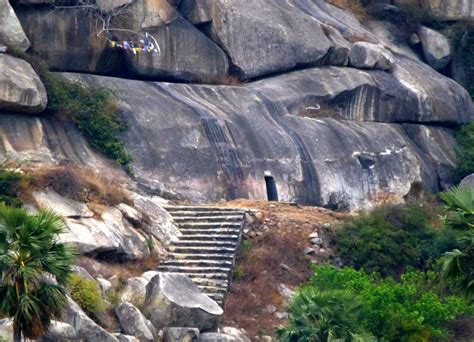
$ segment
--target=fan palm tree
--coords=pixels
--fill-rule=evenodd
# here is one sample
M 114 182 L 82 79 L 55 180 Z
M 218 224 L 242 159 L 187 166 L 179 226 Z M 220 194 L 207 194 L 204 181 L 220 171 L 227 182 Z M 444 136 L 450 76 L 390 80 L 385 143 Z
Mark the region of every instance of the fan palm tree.
M 453 187 L 450 191 L 440 194 L 445 203 L 448 213 L 443 219 L 447 227 L 465 232 L 465 235 L 459 239 L 459 248 L 445 254 L 443 261 L 443 275 L 445 279 L 451 280 L 470 298 L 474 297 L 474 191 L 469 187 Z
M 67 297 L 64 286 L 70 273 L 74 257 L 73 250 L 58 241 L 58 236 L 63 230 L 64 226 L 61 218 L 52 212 L 44 211 L 32 216 L 23 209 L 0 205 L 0 315 L 6 316 L 13 319 L 14 335 L 14 341 L 21 341 L 22 337 L 34 339 L 46 333 L 52 319 L 60 315 L 63 308 L 67 301 Z
M 375 339 L 371 334 L 367 333 L 361 323 L 362 311 L 362 303 L 349 292 L 345 290 L 331 290 L 321 291 L 312 286 L 305 286 L 298 291 L 290 306 L 290 313 L 291 311 L 289 326 L 278 331 L 278 334 L 282 341 L 293 342 L 307 341 L 322 342 L 366 342 L 375 341 Z

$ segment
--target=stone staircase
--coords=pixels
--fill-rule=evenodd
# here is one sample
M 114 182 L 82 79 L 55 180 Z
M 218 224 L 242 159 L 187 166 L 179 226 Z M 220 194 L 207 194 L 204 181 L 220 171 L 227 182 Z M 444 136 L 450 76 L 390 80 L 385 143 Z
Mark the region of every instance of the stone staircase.
M 169 258 L 159 266 L 159 271 L 164 272 L 180 273 L 187 276 L 207 295 L 221 305 L 223 304 L 229 287 L 229 283 L 235 263 L 236 254 L 240 244 L 244 222 L 244 211 L 238 209 L 194 206 L 168 206 L 164 208 L 171 214 L 182 235 L 178 240 L 168 247 Z

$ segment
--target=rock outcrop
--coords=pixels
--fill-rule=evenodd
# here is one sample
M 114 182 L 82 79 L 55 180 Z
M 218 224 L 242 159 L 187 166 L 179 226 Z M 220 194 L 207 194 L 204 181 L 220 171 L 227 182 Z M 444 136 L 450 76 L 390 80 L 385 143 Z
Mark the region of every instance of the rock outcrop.
M 474 3 L 470 0 L 425 0 L 421 1 L 413 0 L 394 0 L 393 3 L 401 7 L 408 10 L 412 13 L 415 12 L 422 13 L 426 16 L 436 20 L 444 21 L 465 20 L 470 21 L 474 20 Z
M 421 42 L 425 58 L 430 65 L 434 68 L 438 70 L 442 69 L 448 65 L 451 60 L 453 56 L 451 48 L 450 43 L 446 37 L 440 33 L 434 30 L 427 27 L 422 26 L 418 32 Z
M 147 290 L 144 308 L 144 312 L 153 324 L 156 329 L 161 329 L 166 326 L 171 327 L 195 327 L 202 331 L 216 330 L 223 311 L 218 304 L 205 295 L 201 293 L 198 287 L 188 278 L 180 274 L 166 273 L 160 273 L 153 278 L 147 286 Z
M 121 303 L 115 310 L 117 317 L 119 318 L 120 324 L 125 334 L 133 336 L 137 338 L 141 342 L 151 342 L 155 340 L 154 335 L 150 329 L 150 323 L 146 319 L 143 315 L 136 307 L 129 303 Z M 153 328 L 152 324 L 151 328 Z
M 0 53 L 0 110 L 5 110 L 21 113 L 28 113 L 30 114 L 43 112 L 47 104 L 47 96 L 46 91 L 41 81 L 31 66 L 26 62 L 20 59 L 4 54 Z M 0 12 L 2 7 L 0 6 Z
M 0 46 L 4 45 L 24 51 L 28 49 L 30 45 L 30 43 L 15 13 L 8 0 L 0 0 Z

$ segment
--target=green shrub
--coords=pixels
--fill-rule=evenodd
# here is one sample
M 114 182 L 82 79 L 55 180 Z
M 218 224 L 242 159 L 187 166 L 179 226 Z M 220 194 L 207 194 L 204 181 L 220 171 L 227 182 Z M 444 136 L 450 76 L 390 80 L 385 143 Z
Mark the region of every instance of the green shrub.
M 384 276 L 393 276 L 397 278 L 409 267 L 423 270 L 428 268 L 442 253 L 453 248 L 455 244 L 454 233 L 434 226 L 438 223 L 439 208 L 429 204 L 410 204 L 406 205 L 386 205 L 377 208 L 368 213 L 363 213 L 357 217 L 348 219 L 335 233 L 335 238 L 339 246 L 339 252 L 346 264 L 358 269 L 363 269 L 370 273 L 377 272 Z
M 69 80 L 50 72 L 47 63 L 39 56 L 25 53 L 11 48 L 10 53 L 29 62 L 42 80 L 48 93 L 48 103 L 47 112 L 56 116 L 61 119 L 73 122 L 87 139 L 91 146 L 117 162 L 130 172 L 131 168 L 132 158 L 126 150 L 119 136 L 129 128 L 121 116 L 116 103 L 113 99 L 113 93 L 105 88 L 101 87 L 87 87 L 79 82 Z
M 68 284 L 68 289 L 71 296 L 74 300 L 87 314 L 92 315 L 98 313 L 104 312 L 105 308 L 100 289 L 98 285 L 94 280 L 90 280 L 76 274 L 70 276 Z
M 22 201 L 18 197 L 16 190 L 16 188 L 23 177 L 21 173 L 16 171 L 12 171 L 3 169 L 0 169 L 0 201 L 9 206 L 20 207 L 22 206 Z
M 464 125 L 458 130 L 456 134 L 456 138 L 458 145 L 456 152 L 457 157 L 456 160 L 456 168 L 452 171 L 456 181 L 458 181 L 474 172 L 474 122 Z
M 433 272 L 424 273 L 419 271 L 407 273 L 402 276 L 399 283 L 390 278 L 381 279 L 350 268 L 339 270 L 330 266 L 315 267 L 315 274 L 306 286 L 314 288 L 318 291 L 332 291 L 336 289 L 348 291 L 351 297 L 362 301 L 362 312 L 361 319 L 365 328 L 383 341 L 427 341 L 431 339 L 447 340 L 449 333 L 445 325 L 464 314 L 473 314 L 473 308 L 465 298 L 454 295 L 448 291 L 440 284 L 438 275 Z
M 376 341 L 373 336 L 365 331 L 362 318 L 363 312 L 363 303 L 349 291 L 345 290 L 326 290 L 322 291 L 312 286 L 303 286 L 297 293 L 292 301 L 290 308 L 291 313 L 288 327 L 280 329 L 277 333 L 281 341 L 317 341 L 321 342 L 332 341 L 339 341 L 343 342 L 356 341 L 365 342 Z

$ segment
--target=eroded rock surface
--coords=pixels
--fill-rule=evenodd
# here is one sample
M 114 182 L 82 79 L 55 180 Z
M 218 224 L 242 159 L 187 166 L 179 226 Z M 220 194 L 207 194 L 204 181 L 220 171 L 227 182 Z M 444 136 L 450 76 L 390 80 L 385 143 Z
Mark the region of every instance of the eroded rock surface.
M 12 48 L 17 48 L 24 51 L 27 50 L 30 45 L 30 43 L 22 27 L 22 26 L 8 0 L 0 0 L 0 46 L 6 45 Z

